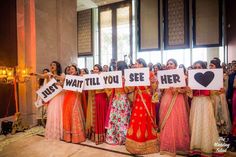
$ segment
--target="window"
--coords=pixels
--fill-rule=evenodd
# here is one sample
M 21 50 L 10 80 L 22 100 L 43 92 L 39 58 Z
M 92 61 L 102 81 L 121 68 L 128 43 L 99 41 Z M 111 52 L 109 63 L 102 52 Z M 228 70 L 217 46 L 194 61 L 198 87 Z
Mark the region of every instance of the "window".
M 117 60 L 124 60 L 124 56 L 127 55 L 127 56 L 129 55 L 131 51 L 130 50 L 131 44 L 127 44 L 130 43 L 130 29 L 129 12 L 129 6 L 121 8 L 119 8 L 117 10 Z
M 102 65 L 107 64 L 109 63 L 111 58 L 112 58 L 112 25 L 112 10 L 108 10 L 100 12 L 100 47 L 101 61 Z
M 118 60 L 124 60 L 126 56 L 130 56 L 132 53 L 132 29 L 131 25 L 132 17 L 132 7 L 131 2 L 133 1 L 124 1 L 126 2 L 121 2 L 105 6 L 99 7 L 99 14 L 99 45 L 100 61 L 101 65 L 109 64 L 112 58 Z
M 193 63 L 199 60 L 206 61 L 207 59 L 207 48 L 194 48 L 192 51 L 192 63 Z
M 210 62 L 214 57 L 219 57 L 222 62 L 224 61 L 224 54 L 223 47 L 210 47 L 206 48 L 193 48 L 192 51 L 192 58 L 191 55 L 190 49 L 182 49 L 168 50 L 164 50 L 163 53 L 163 64 L 166 64 L 167 60 L 171 58 L 173 58 L 178 61 L 176 62 L 179 64 L 183 64 L 187 67 L 199 60 L 206 61 Z M 161 56 L 161 51 L 144 51 L 142 52 L 138 52 L 137 54 L 137 58 L 144 58 L 147 63 L 151 62 L 154 64 L 158 63 L 162 63 L 162 58 L 161 60 L 162 54 Z M 191 62 L 192 59 L 192 64 Z
M 147 63 L 147 65 L 150 61 L 151 62 L 154 64 L 161 63 L 161 51 L 145 51 L 141 52 L 138 52 L 137 54 L 137 58 L 143 58 Z
M 166 64 L 166 63 L 170 58 L 174 58 L 177 62 L 179 66 L 179 64 L 183 64 L 187 67 L 190 66 L 191 62 L 190 64 L 190 49 L 176 49 L 174 50 L 165 50 L 163 54 L 163 63 Z
M 82 57 L 78 57 L 77 62 L 78 68 L 81 68 L 79 69 L 83 68 L 87 68 L 88 70 L 92 70 L 93 68 L 93 64 L 94 66 L 93 61 L 93 56 L 80 56 Z

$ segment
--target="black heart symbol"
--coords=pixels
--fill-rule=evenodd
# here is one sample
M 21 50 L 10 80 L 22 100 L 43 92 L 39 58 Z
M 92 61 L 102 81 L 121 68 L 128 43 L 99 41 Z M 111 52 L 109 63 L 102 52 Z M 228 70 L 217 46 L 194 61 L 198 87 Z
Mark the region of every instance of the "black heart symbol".
M 214 76 L 215 76 L 213 72 L 209 71 L 205 72 L 204 74 L 200 72 L 195 74 L 194 77 L 194 78 L 197 82 L 205 87 L 206 87 L 211 83 L 214 78 Z

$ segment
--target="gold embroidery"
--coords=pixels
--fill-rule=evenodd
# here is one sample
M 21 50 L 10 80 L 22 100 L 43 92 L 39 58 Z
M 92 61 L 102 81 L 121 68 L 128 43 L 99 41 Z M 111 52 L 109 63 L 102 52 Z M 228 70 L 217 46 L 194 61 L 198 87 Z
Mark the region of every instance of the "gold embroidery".
M 138 106 L 136 106 L 135 109 L 138 109 Z
M 138 102 L 141 100 L 138 98 L 137 101 Z
M 156 130 L 152 127 L 152 133 L 155 137 L 157 134 Z
M 138 132 L 137 130 L 136 137 L 139 139 L 141 136 L 141 130 L 139 126 Z
M 149 137 L 148 136 L 148 131 L 146 129 L 145 134 L 145 138 Z
M 138 154 L 142 155 L 147 154 L 155 153 L 159 152 L 159 148 L 157 140 L 158 139 L 148 140 L 144 142 L 138 142 L 128 138 L 126 140 L 126 145 L 125 143 L 126 148 L 130 153 L 134 154 Z
M 134 112 L 134 116 L 137 116 L 136 112 L 135 114 Z
M 133 126 L 131 124 L 131 126 L 128 130 L 128 134 L 130 137 L 133 133 Z
M 141 117 L 144 115 L 140 114 L 140 118 Z
M 140 107 L 140 111 L 141 110 L 144 108 Z
M 132 123 L 136 122 L 134 121 L 136 120 L 132 120 Z

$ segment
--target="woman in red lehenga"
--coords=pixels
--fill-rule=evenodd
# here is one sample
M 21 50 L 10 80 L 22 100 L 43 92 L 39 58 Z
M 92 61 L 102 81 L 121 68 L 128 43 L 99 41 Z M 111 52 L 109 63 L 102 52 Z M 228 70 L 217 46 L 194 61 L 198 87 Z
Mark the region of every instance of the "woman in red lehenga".
M 77 92 L 71 91 L 66 91 L 63 106 L 63 140 L 67 142 L 78 143 L 83 142 L 86 140 L 85 133 L 85 120 L 83 110 L 81 104 L 81 96 L 82 94 Z M 70 75 L 78 75 L 78 71 L 76 66 L 75 65 L 71 65 L 70 68 Z
M 100 144 L 104 142 L 105 140 L 105 123 L 108 106 L 108 100 L 107 95 L 104 89 L 100 90 L 96 90 L 90 93 L 89 94 L 90 97 L 88 101 L 87 116 L 86 127 L 88 138 L 95 142 L 95 144 Z M 95 64 L 97 65 L 94 65 L 93 72 L 94 74 L 102 72 L 102 68 L 99 64 Z M 91 100 L 91 98 L 93 99 L 95 100 Z
M 135 95 L 133 105 L 132 113 L 126 139 L 126 148 L 130 153 L 135 154 L 146 154 L 155 153 L 159 151 L 158 144 L 155 120 L 155 104 L 152 103 L 152 96 L 151 91 L 152 93 L 151 87 L 147 86 L 141 86 L 139 87 L 135 87 Z M 148 67 L 144 60 L 141 58 L 136 61 L 136 68 Z M 153 73 L 150 73 L 150 78 L 153 82 L 154 75 Z
M 84 114 L 85 119 L 85 121 L 87 116 L 87 112 L 88 98 L 88 91 L 83 90 L 82 93 L 82 101 L 81 101 Z M 87 75 L 85 74 L 89 74 L 89 73 L 87 68 L 84 68 L 80 70 L 80 76 Z

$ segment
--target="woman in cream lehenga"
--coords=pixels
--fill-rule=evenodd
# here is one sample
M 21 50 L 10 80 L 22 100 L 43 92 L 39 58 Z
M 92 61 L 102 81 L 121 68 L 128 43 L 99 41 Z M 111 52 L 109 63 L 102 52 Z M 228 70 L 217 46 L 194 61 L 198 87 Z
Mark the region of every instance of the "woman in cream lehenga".
M 191 134 L 190 151 L 191 155 L 210 156 L 212 156 L 215 152 L 217 155 L 215 145 L 218 141 L 219 137 L 217 129 L 216 122 L 214 114 L 213 106 L 212 102 L 210 98 L 210 91 L 208 90 L 193 90 L 193 97 L 191 105 L 190 114 L 190 124 Z M 206 67 L 205 63 L 201 61 L 198 61 L 194 63 L 194 69 L 206 69 Z

